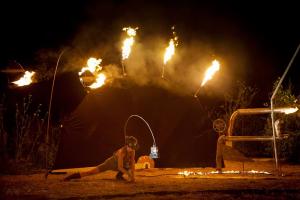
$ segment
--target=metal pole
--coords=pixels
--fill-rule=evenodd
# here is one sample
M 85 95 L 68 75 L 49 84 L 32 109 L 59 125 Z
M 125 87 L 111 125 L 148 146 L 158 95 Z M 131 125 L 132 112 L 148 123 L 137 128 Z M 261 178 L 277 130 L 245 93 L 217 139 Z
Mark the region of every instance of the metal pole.
M 126 73 L 125 66 L 123 60 L 121 62 L 123 75 L 124 76 L 128 75 Z
M 272 129 L 273 135 L 273 145 L 275 157 L 276 170 L 278 171 L 278 159 L 276 143 L 275 127 L 274 122 L 274 112 L 273 101 L 277 93 L 279 88 L 283 81 L 286 75 L 294 60 L 296 56 L 297 55 L 300 48 L 300 42 L 295 52 L 286 69 L 279 82 L 274 91 L 270 100 L 271 110 Z
M 194 96 L 196 99 L 198 96 L 198 94 L 200 90 L 201 86 L 200 86 L 195 93 Z
M 49 104 L 48 115 L 47 121 L 46 138 L 46 148 L 47 146 L 46 153 L 46 170 L 47 170 L 45 178 L 47 178 L 48 174 L 48 154 L 49 146 L 48 148 L 49 138 L 49 131 L 50 123 L 51 111 L 52 103 L 53 93 L 55 82 L 56 75 L 59 62 L 60 62 L 61 57 L 65 51 L 64 49 L 60 54 L 57 61 L 54 73 L 52 85 L 50 96 Z
M 164 79 L 165 66 L 165 65 L 164 63 L 162 70 L 161 78 Z

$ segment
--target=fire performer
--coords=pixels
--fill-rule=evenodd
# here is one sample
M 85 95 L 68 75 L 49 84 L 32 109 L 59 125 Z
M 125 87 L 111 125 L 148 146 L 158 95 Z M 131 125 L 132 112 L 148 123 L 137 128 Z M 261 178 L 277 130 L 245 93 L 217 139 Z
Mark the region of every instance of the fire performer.
M 119 171 L 116 175 L 116 179 L 118 180 L 127 180 L 127 181 L 131 182 L 135 182 L 135 152 L 139 147 L 138 142 L 136 138 L 132 136 L 126 136 L 125 141 L 125 145 L 116 151 L 112 156 L 107 159 L 101 164 L 95 167 L 90 170 L 81 172 L 74 173 L 68 176 L 63 179 L 64 181 L 68 181 L 72 179 L 78 179 L 82 177 L 97 174 L 108 170 Z M 125 174 L 129 177 L 126 179 L 122 175 Z

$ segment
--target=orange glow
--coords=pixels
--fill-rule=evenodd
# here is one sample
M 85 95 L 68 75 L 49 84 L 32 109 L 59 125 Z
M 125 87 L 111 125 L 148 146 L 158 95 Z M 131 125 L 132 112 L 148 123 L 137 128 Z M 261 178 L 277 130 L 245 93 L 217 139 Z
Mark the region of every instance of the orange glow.
M 12 82 L 13 83 L 19 86 L 23 86 L 28 85 L 32 83 L 32 76 L 36 73 L 32 71 L 33 72 L 26 71 L 25 72 L 24 76 L 19 79 L 19 80 Z
M 204 78 L 201 84 L 201 86 L 204 86 L 207 82 L 207 81 L 212 79 L 213 75 L 220 69 L 220 63 L 216 60 L 215 59 L 212 63 L 212 65 L 206 70 Z

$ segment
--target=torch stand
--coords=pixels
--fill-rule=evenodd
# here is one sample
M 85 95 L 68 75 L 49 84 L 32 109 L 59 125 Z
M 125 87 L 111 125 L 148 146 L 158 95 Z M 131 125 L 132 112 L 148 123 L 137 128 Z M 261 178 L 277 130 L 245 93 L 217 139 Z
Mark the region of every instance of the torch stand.
M 127 76 L 125 69 L 125 67 L 123 61 L 121 62 L 122 68 L 123 76 Z

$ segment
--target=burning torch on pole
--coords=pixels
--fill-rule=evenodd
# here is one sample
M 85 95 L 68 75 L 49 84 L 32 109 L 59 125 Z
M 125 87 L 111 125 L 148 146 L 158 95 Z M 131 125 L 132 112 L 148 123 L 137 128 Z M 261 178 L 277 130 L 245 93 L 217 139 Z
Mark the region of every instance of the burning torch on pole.
M 123 41 L 122 52 L 122 58 L 121 65 L 122 63 L 123 76 L 126 76 L 126 73 L 124 64 L 124 60 L 128 59 L 131 52 L 131 48 L 134 43 L 134 38 L 136 35 L 136 31 L 138 28 L 139 27 L 134 28 L 128 27 L 126 27 L 121 30 L 125 31 L 128 37 Z
M 178 41 L 178 37 L 177 37 L 175 32 L 173 30 L 173 37 L 175 38 L 170 39 L 169 44 L 170 45 L 166 48 L 163 61 L 164 63 L 162 70 L 162 73 L 161 78 L 164 78 L 165 68 L 166 65 L 169 60 L 171 59 L 175 52 L 175 46 L 179 45 L 178 44 L 177 39 Z M 173 25 L 172 30 L 176 29 L 175 28 Z
M 89 58 L 87 62 L 87 66 L 82 68 L 80 72 L 78 73 L 81 82 L 84 86 L 89 88 L 92 89 L 96 89 L 104 85 L 105 83 L 106 77 L 104 73 L 102 73 L 102 69 L 101 65 L 102 59 L 99 58 L 99 59 L 91 57 L 92 58 Z M 90 74 L 91 75 L 87 76 L 84 74 L 86 73 L 89 72 Z
M 35 73 L 34 71 L 30 72 L 31 71 L 25 71 L 24 75 L 18 80 L 11 83 L 13 83 L 20 87 L 23 86 L 29 85 L 33 82 L 32 79 L 32 78 Z
M 220 63 L 216 60 L 215 59 L 212 63 L 212 65 L 206 70 L 204 78 L 202 81 L 201 85 L 197 90 L 194 95 L 195 98 L 199 97 L 197 96 L 200 90 L 200 88 L 204 86 L 207 82 L 207 81 L 211 80 L 213 76 L 220 68 Z

